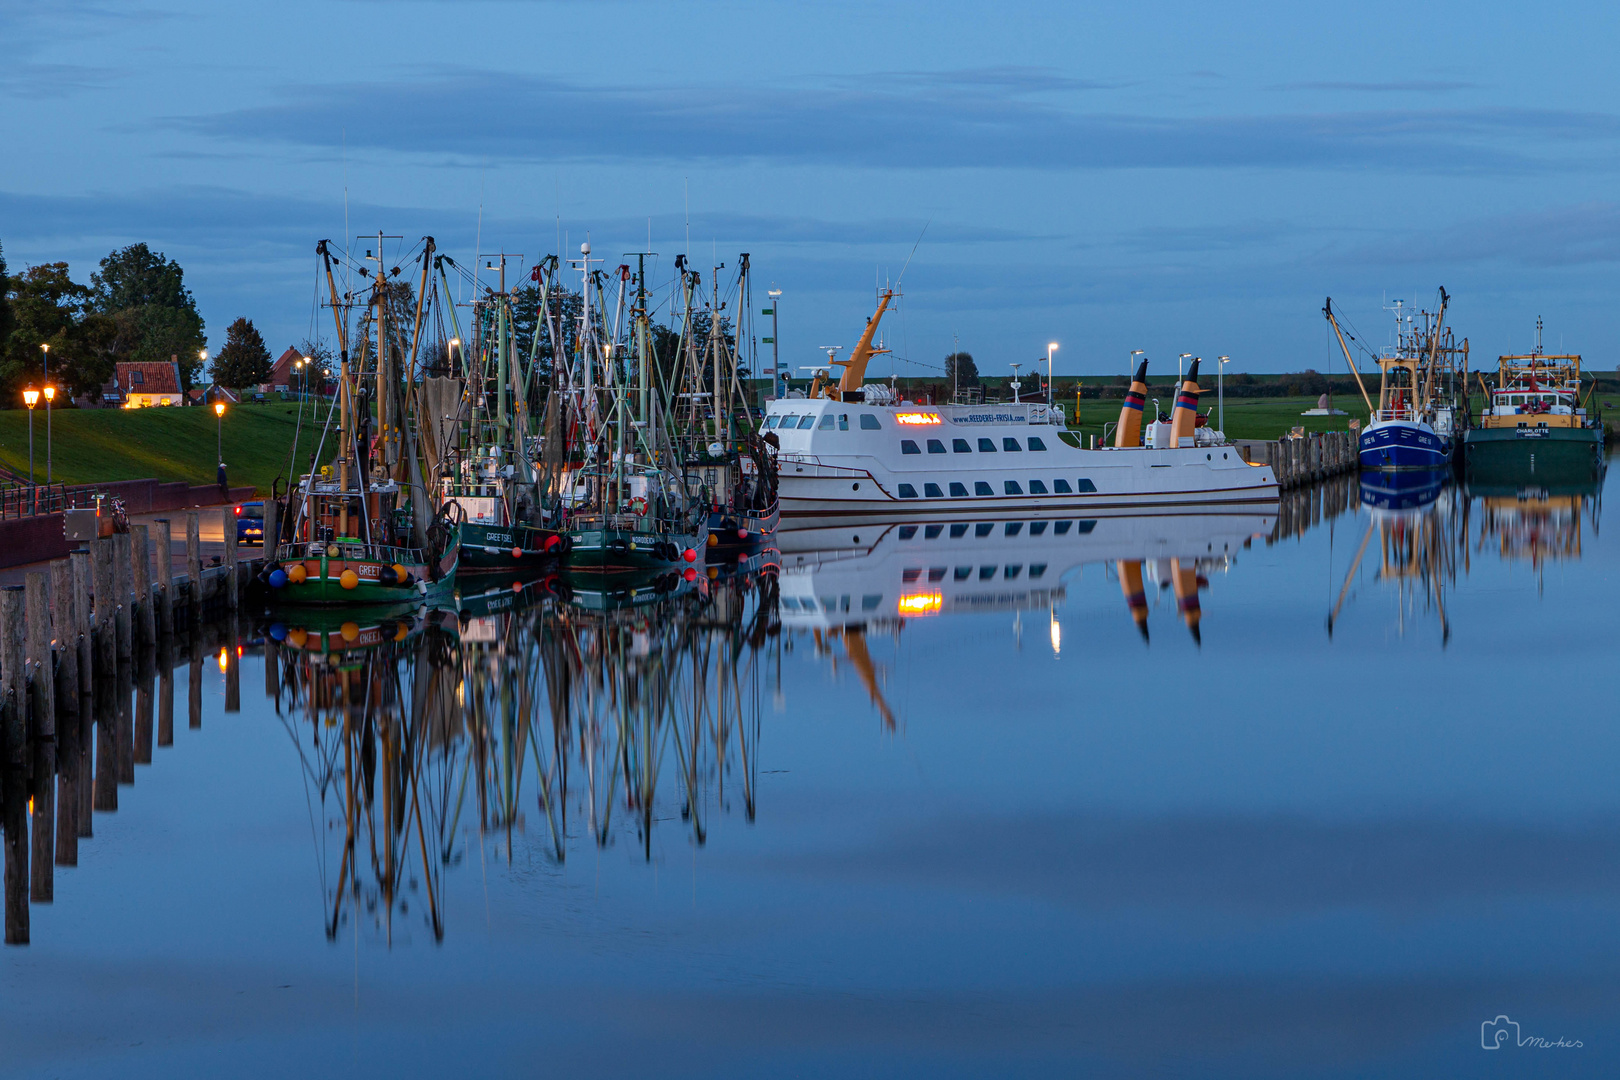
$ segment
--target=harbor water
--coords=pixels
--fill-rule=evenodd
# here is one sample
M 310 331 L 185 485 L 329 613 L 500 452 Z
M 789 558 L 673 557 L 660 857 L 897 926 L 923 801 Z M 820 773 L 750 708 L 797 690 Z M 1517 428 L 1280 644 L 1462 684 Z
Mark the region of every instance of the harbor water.
M 631 605 L 546 580 L 461 579 L 460 610 L 311 622 L 244 617 L 217 657 L 173 669 L 180 716 L 199 678 L 201 711 L 130 771 L 31 917 L 31 943 L 0 951 L 0 1076 L 359 1076 L 1610 1076 L 1620 1065 L 1620 740 L 1610 679 L 1620 551 L 1602 519 L 1605 485 L 1472 491 L 1445 478 L 1361 483 L 1352 475 L 1284 494 L 1282 503 L 1199 515 L 794 522 L 779 533 L 780 571 L 755 563 Z M 1513 1045 L 1485 1047 L 1506 1022 Z

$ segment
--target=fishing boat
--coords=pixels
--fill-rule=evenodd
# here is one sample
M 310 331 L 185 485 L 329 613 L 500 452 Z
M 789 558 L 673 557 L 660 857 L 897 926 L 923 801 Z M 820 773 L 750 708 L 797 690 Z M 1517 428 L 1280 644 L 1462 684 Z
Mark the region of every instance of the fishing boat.
M 1531 354 L 1502 355 L 1494 388 L 1479 377 L 1487 402 L 1476 422 L 1463 436 L 1465 467 L 1470 478 L 1488 484 L 1577 482 L 1600 474 L 1603 468 L 1604 425 L 1599 417 L 1588 412 L 1581 391 L 1581 358 L 1580 354 L 1544 355 L 1541 346 L 1542 323 L 1537 319 L 1536 347 Z
M 881 293 L 877 308 L 848 359 L 831 361 L 844 369 L 836 382 L 818 375 L 807 391 L 768 401 L 763 431 L 779 443 L 777 462 L 783 517 L 791 518 L 824 515 L 934 515 L 943 510 L 970 514 L 1042 510 L 1086 512 L 1105 508 L 1193 507 L 1206 504 L 1275 503 L 1279 487 L 1271 467 L 1250 462 L 1199 414 L 1196 360 L 1181 383 L 1171 418 L 1144 426 L 1146 361 L 1139 365 L 1108 447 L 1086 446 L 1067 426 L 1062 408 L 1045 401 L 931 403 L 907 400 L 892 387 L 864 382 L 869 359 L 885 351 L 874 337 L 895 293 L 891 288 Z
M 387 605 L 449 595 L 459 560 L 461 513 L 453 502 L 431 510 L 416 454 L 415 427 L 405 392 L 405 356 L 414 362 L 413 338 L 419 340 L 432 238 L 425 238 L 422 247 L 422 291 L 417 292 L 414 335 L 406 335 L 399 309 L 399 289 L 385 270 L 381 235 L 377 236 L 376 272 L 358 268 L 371 282 L 358 334 L 359 351 L 351 357 L 347 315 L 355 305 L 353 293 L 340 298 L 327 241 L 316 247 L 324 265 L 339 347 L 336 460 L 303 476 L 278 514 L 286 524 L 265 577 L 277 604 L 335 606 Z M 372 401 L 377 404 L 376 437 L 372 436 Z M 325 435 L 313 458 L 321 458 Z
M 1407 314 L 1400 299 L 1391 304 L 1397 327 L 1395 344 L 1381 350 L 1374 358 L 1380 369 L 1378 404 L 1372 402 L 1329 298 L 1324 309 L 1369 411 L 1369 422 L 1357 437 L 1360 468 L 1376 470 L 1433 469 L 1450 466 L 1462 427 L 1461 388 L 1466 385 L 1468 344 L 1466 338 L 1459 346 L 1444 323 L 1450 297 L 1440 288 L 1438 311 Z

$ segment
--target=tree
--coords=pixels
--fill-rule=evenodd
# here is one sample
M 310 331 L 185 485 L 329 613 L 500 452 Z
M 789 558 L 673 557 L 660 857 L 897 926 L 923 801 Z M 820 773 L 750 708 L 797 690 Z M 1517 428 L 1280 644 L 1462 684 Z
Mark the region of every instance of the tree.
M 113 318 L 118 324 L 111 343 L 112 360 L 163 362 L 176 358 L 183 388 L 189 388 L 201 373 L 201 352 L 205 344 L 204 324 L 191 293 L 184 285 L 182 267 L 160 253 L 154 253 L 142 242 L 114 251 L 100 261 L 100 270 L 92 275 L 92 286 L 87 292 L 87 310 Z
M 973 358 L 970 353 L 958 351 L 948 355 L 945 360 L 946 377 L 957 386 L 975 386 L 979 384 L 980 378 Z
M 15 323 L 10 300 L 10 284 L 2 246 L 0 248 L 0 354 L 6 349 Z
M 305 368 L 295 372 L 293 386 L 301 390 L 307 387 L 310 392 L 323 392 L 330 379 L 326 372 L 331 371 L 335 377 L 338 365 L 338 358 L 329 345 L 318 339 L 303 339 L 295 346 L 302 357 L 308 358 L 310 362 Z
M 74 368 L 86 345 L 83 323 L 88 290 L 70 280 L 67 262 L 31 267 L 23 273 L 6 279 L 11 298 L 12 327 L 0 356 L 0 405 L 16 408 L 22 389 L 30 383 L 43 382 L 45 355 L 42 345 L 50 345 L 51 375 L 77 391 L 100 386 Z M 98 336 L 107 329 L 103 323 L 95 324 Z
M 263 339 L 249 318 L 239 317 L 228 326 L 226 343 L 213 360 L 212 370 L 214 380 L 222 386 L 238 388 L 261 384 L 268 380 L 271 368 L 271 357 Z

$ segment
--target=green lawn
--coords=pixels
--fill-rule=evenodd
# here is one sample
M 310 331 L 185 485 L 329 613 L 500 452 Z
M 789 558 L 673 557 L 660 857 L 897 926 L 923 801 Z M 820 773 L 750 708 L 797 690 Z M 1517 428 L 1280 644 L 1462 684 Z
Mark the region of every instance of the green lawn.
M 1369 418 L 1365 404 L 1359 397 L 1348 398 L 1335 395 L 1332 406 L 1347 412 L 1349 416 L 1305 417 L 1299 414 L 1317 406 L 1317 398 L 1226 398 L 1226 435 L 1233 440 L 1276 440 L 1297 425 L 1303 425 L 1307 432 L 1346 431 L 1350 419 L 1358 418 L 1364 426 Z M 1087 399 L 1082 402 L 1079 425 L 1070 425 L 1081 435 L 1097 434 L 1100 442 L 1104 425 L 1117 420 L 1121 406 L 1118 399 Z M 1210 424 L 1219 424 L 1218 409 L 1213 392 L 1206 391 L 1200 398 L 1200 411 L 1210 410 Z M 1170 398 L 1160 395 L 1160 407 L 1168 413 L 1172 402 Z M 1065 406 L 1072 413 L 1074 404 L 1072 398 Z
M 88 483 L 147 478 L 209 485 L 216 481 L 216 417 L 211 409 L 193 407 L 128 410 L 55 409 L 52 419 L 53 479 L 58 482 Z M 297 419 L 297 403 L 233 406 L 222 419 L 223 454 L 232 486 L 252 484 L 261 495 L 269 495 L 272 479 L 286 472 Z M 0 463 L 26 478 L 29 464 L 29 419 L 27 410 L 0 410 Z M 34 416 L 35 477 L 42 484 L 46 474 L 46 417 L 41 407 Z M 319 432 L 306 410 L 299 468 L 305 468 Z

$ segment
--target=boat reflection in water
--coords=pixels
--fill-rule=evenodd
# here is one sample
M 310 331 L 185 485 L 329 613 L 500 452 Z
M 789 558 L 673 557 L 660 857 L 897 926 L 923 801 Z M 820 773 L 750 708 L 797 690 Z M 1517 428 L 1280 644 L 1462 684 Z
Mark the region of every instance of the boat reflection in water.
M 278 707 L 298 749 L 322 824 L 318 841 L 329 937 L 355 918 L 393 943 L 397 919 L 420 919 L 437 940 L 444 935 L 444 872 L 466 858 L 464 836 L 498 836 L 510 861 L 517 834 L 532 830 L 525 811 L 538 813 L 544 854 L 562 863 L 573 840 L 610 846 L 621 829 L 634 830 L 643 858 L 651 859 L 655 821 L 679 816 L 699 846 L 705 841 L 710 813 L 739 808 L 752 821 L 763 653 L 776 640 L 775 579 L 758 556 L 730 579 L 704 580 L 659 595 L 639 594 L 617 606 L 596 595 L 579 604 L 556 579 L 520 582 L 463 599 L 461 610 L 330 628 L 281 627 Z
M 1330 638 L 1344 610 L 1375 533 L 1379 538 L 1381 559 L 1375 580 L 1394 583 L 1397 592 L 1399 633 L 1404 634 L 1408 619 L 1421 609 L 1434 612 L 1440 623 L 1442 644 L 1449 643 L 1451 624 L 1446 605 L 1447 590 L 1455 587 L 1459 571 L 1468 574 L 1474 556 L 1494 547 L 1504 562 L 1526 561 L 1539 574 L 1548 560 L 1579 559 L 1588 514 L 1594 534 L 1599 524 L 1601 480 L 1550 488 L 1455 484 L 1448 469 L 1390 474 L 1362 474 L 1359 496 L 1370 517 L 1367 527 L 1327 621 Z M 1481 517 L 1476 535 L 1470 520 L 1475 513 Z
M 908 619 L 960 614 L 1054 609 L 1065 597 L 1064 579 L 1083 565 L 1101 563 L 1119 577 L 1126 609 L 1145 641 L 1148 637 L 1148 582 L 1174 591 L 1179 617 L 1197 641 L 1202 611 L 1199 595 L 1210 573 L 1228 568 L 1235 553 L 1273 530 L 1273 512 L 1049 518 L 999 517 L 974 520 L 832 523 L 783 530 L 777 536 L 782 549 L 781 618 L 784 629 L 811 633 L 821 650 L 840 644 L 889 728 L 896 719 L 883 697 L 865 639 L 872 633 L 898 634 Z M 1053 615 L 1053 648 L 1060 648 L 1060 633 Z

